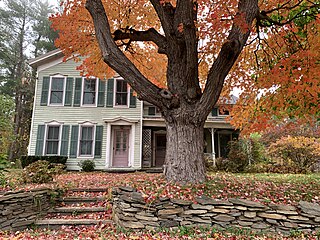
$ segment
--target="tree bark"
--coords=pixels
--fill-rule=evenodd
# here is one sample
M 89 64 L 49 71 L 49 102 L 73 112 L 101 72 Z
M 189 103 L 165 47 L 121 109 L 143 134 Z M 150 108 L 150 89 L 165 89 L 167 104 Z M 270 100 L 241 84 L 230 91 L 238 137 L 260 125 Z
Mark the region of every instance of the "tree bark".
M 199 126 L 188 121 L 188 119 L 182 120 L 179 121 L 169 122 L 166 121 L 167 133 L 166 159 L 165 162 L 165 176 L 168 181 L 178 182 L 182 184 L 191 183 L 196 183 L 205 181 L 206 177 L 205 171 L 204 156 L 204 131 L 203 124 Z

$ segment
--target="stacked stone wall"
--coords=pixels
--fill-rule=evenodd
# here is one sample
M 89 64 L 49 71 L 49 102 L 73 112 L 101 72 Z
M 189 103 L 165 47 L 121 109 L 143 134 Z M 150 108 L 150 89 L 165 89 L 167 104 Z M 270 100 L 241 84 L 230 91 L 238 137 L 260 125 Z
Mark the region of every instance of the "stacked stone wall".
M 46 213 L 50 207 L 51 203 L 51 194 L 52 190 L 48 189 L 37 189 L 39 190 L 23 191 L 10 191 L 0 195 L 0 230 L 19 230 L 33 224 L 38 217 Z
M 218 229 L 222 229 L 232 227 L 248 228 L 252 230 L 263 231 L 289 233 L 294 230 L 298 230 L 307 232 L 314 231 L 320 231 L 320 205 L 303 201 L 299 202 L 298 206 L 282 205 L 273 204 L 265 205 L 258 202 L 240 199 L 216 200 L 203 196 L 196 199 L 196 203 L 189 201 L 165 198 L 161 198 L 152 203 L 145 203 L 143 196 L 133 188 L 127 187 L 113 188 L 113 218 L 114 222 L 124 228 L 131 229 L 154 229 L 162 227 L 196 226 L 207 227 L 214 227 Z

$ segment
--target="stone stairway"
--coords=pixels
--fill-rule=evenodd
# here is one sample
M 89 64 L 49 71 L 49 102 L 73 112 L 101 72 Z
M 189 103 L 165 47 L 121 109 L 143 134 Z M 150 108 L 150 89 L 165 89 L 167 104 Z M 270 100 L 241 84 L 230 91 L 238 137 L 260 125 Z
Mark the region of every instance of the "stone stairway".
M 111 217 L 111 206 L 108 200 L 108 194 L 107 189 L 103 188 L 92 188 L 88 189 L 76 188 L 74 189 L 69 189 L 57 202 L 56 206 L 48 211 L 47 215 L 40 219 L 35 222 L 35 226 L 39 228 L 55 229 L 64 226 L 77 226 L 105 224 L 112 224 Z

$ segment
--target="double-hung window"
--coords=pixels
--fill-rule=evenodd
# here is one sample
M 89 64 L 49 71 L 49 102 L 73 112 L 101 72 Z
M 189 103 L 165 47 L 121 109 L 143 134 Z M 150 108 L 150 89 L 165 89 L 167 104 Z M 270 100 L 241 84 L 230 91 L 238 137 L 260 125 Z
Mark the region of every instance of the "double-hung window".
M 94 145 L 94 134 L 95 128 L 93 125 L 87 126 L 89 125 L 82 125 L 84 126 L 80 126 L 79 148 L 79 156 L 88 157 L 93 157 L 94 151 L 93 153 Z
M 128 106 L 129 98 L 128 99 L 129 95 L 128 86 L 127 82 L 123 79 L 116 79 L 115 90 L 115 106 Z
M 61 126 L 59 125 L 48 125 L 47 128 L 46 134 L 45 151 L 45 155 L 59 155 L 60 137 L 60 132 Z
M 84 78 L 83 80 L 83 84 L 82 101 L 82 105 L 86 106 L 86 105 L 88 106 L 93 105 L 91 106 L 96 106 L 97 102 L 97 80 L 96 78 Z
M 49 104 L 52 105 L 62 105 L 64 104 L 64 100 L 65 82 L 66 78 L 63 76 L 53 76 L 51 77 L 50 78 L 50 87 Z

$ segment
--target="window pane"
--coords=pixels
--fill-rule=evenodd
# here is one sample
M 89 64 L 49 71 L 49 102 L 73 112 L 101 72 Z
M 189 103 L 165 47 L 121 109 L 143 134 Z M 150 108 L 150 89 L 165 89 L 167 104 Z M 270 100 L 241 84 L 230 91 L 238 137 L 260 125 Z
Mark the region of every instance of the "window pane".
M 51 155 L 56 155 L 58 154 L 59 144 L 59 135 L 60 127 L 58 126 L 49 126 L 47 130 L 46 148 L 46 154 Z
M 89 105 L 95 104 L 96 88 L 96 79 L 85 79 L 84 81 L 83 98 L 83 104 L 91 104 Z
M 127 83 L 123 80 L 117 80 L 116 87 L 116 105 L 127 105 L 128 103 L 128 92 Z
M 63 97 L 63 92 L 61 92 L 51 91 L 50 103 L 62 103 Z
M 64 78 L 52 78 L 51 81 L 51 86 L 50 99 L 50 103 L 53 104 L 61 104 L 63 101 L 64 82 Z
M 91 156 L 93 152 L 92 150 L 93 144 L 93 127 L 82 127 L 81 130 L 80 148 L 80 155 L 87 155 Z
M 58 140 L 59 138 L 59 131 L 60 127 L 58 126 L 51 126 L 49 127 L 48 128 L 48 139 L 51 140 Z
M 58 90 L 63 91 L 64 85 L 64 78 L 52 78 L 51 87 L 52 90 Z

